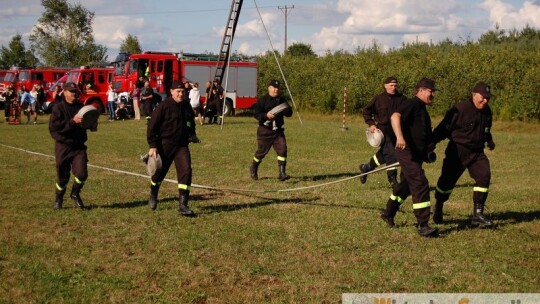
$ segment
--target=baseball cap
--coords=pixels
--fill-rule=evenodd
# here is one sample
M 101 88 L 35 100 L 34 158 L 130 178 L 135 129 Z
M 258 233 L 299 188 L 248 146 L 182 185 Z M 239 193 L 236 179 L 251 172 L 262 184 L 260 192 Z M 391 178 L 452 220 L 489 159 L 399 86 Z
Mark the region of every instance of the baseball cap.
M 279 81 L 274 79 L 275 80 L 271 80 L 268 85 L 268 86 L 272 86 L 276 88 L 280 88 L 280 83 Z
M 386 78 L 384 82 L 384 84 L 395 83 L 397 83 L 397 78 L 393 76 L 389 76 L 391 77 Z
M 477 93 L 481 94 L 484 98 L 489 98 L 492 96 L 491 93 L 491 89 L 489 85 L 484 82 L 478 82 L 474 87 L 473 89 L 473 93 Z
M 171 89 L 185 89 L 185 88 L 184 84 L 180 81 L 177 80 L 172 82 Z
M 425 88 L 429 89 L 433 91 L 436 91 L 435 83 L 432 79 L 426 78 L 422 78 L 416 85 L 415 87 L 416 89 L 421 88 Z
M 71 82 L 66 82 L 63 88 L 63 89 L 67 91 L 79 91 L 79 89 L 77 85 L 75 83 Z

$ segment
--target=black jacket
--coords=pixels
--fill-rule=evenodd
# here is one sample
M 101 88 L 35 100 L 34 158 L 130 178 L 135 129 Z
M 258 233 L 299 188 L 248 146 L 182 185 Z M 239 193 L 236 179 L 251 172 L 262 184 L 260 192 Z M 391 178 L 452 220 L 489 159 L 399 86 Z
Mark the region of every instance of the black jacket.
M 492 140 L 491 130 L 492 124 L 492 112 L 489 106 L 484 107 L 481 111 L 474 106 L 472 99 L 469 100 L 458 103 L 446 113 L 443 119 L 433 131 L 433 141 L 437 143 L 447 138 L 451 141 L 472 151 L 478 152 L 483 150 L 486 142 Z
M 54 103 L 49 121 L 49 131 L 54 140 L 61 143 L 71 145 L 83 145 L 87 140 L 87 131 L 72 120 L 72 119 L 83 106 L 81 103 L 76 100 L 72 105 L 64 101 Z
M 266 125 L 264 124 L 268 119 L 266 115 L 268 112 L 278 105 L 283 103 L 287 103 L 284 97 L 280 97 L 282 96 L 272 97 L 268 94 L 263 97 L 258 99 L 257 103 L 254 106 L 254 116 L 258 121 L 260 126 L 265 126 L 272 129 L 272 124 Z M 274 120 L 278 129 L 281 129 L 284 124 L 284 117 L 292 117 L 292 110 L 290 106 L 287 107 L 289 108 L 281 112 L 275 116 Z
M 405 96 L 398 92 L 393 95 L 388 94 L 386 91 L 376 96 L 364 107 L 363 112 L 363 116 L 365 121 L 369 126 L 374 125 L 381 129 L 389 127 L 391 130 L 391 125 L 390 118 L 393 113 L 398 106 L 405 100 L 406 100 Z
M 425 104 L 417 97 L 412 97 L 414 98 L 404 101 L 395 111 L 401 114 L 401 127 L 404 139 L 407 145 L 415 157 L 423 159 L 430 148 L 429 147 L 432 142 L 432 137 L 431 120 Z
M 176 102 L 170 97 L 163 100 L 153 112 L 147 128 L 147 140 L 150 148 L 156 148 L 163 143 L 172 144 L 178 146 L 187 146 L 189 143 L 189 138 L 191 135 L 195 135 L 195 130 L 194 113 L 188 100 L 184 100 L 179 103 Z

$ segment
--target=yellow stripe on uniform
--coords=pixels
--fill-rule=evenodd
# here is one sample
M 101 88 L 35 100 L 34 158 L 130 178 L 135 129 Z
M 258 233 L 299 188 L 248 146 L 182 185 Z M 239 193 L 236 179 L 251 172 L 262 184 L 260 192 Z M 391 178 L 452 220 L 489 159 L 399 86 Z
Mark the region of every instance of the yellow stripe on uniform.
M 75 182 L 78 184 L 84 184 L 84 181 L 82 181 L 76 177 L 75 178 Z
M 373 159 L 377 166 L 380 166 L 380 163 L 376 155 L 375 156 L 374 154 Z
M 430 207 L 431 205 L 430 201 L 425 202 L 413 203 L 413 209 L 420 209 Z
M 475 192 L 480 192 L 487 193 L 489 190 L 489 188 L 478 187 L 474 187 L 473 190 Z
M 255 157 L 254 156 L 253 160 L 258 163 L 261 161 L 262 160 L 260 160 Z
M 280 161 L 286 161 L 286 157 L 278 156 L 277 155 L 277 160 Z
M 451 194 L 453 190 L 454 189 L 446 190 L 448 191 L 443 190 L 437 186 L 436 187 L 436 191 L 442 194 Z
M 178 189 L 186 190 L 189 191 L 191 190 L 191 186 L 183 184 L 178 184 Z
M 392 194 L 390 197 L 390 199 L 396 201 L 400 204 L 401 204 L 405 201 L 403 199 L 398 196 L 396 196 Z
M 61 187 L 57 182 L 56 184 L 56 189 L 60 191 L 62 191 L 66 188 L 65 187 Z

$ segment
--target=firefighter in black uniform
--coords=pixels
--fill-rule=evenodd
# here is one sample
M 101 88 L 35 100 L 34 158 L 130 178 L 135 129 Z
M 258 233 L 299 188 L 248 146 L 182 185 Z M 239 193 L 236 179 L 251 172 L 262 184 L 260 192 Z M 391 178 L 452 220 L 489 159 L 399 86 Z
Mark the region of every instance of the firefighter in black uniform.
M 56 187 L 56 196 L 54 209 L 61 209 L 63 205 L 63 199 L 70 176 L 70 171 L 72 171 L 74 176 L 74 182 L 72 187 L 70 196 L 73 201 L 75 206 L 81 209 L 86 209 L 79 194 L 88 176 L 87 164 L 88 160 L 87 155 L 87 148 L 85 144 L 87 140 L 87 132 L 81 125 L 82 121 L 82 117 L 76 115 L 83 106 L 78 99 L 80 92 L 76 84 L 72 82 L 69 82 L 64 85 L 63 96 L 63 101 L 56 103 L 53 107 L 49 122 L 49 130 L 51 135 L 55 141 L 55 155 L 57 176 Z M 90 130 L 94 131 L 97 130 L 97 125 Z
M 425 77 L 416 84 L 416 96 L 401 103 L 391 117 L 392 128 L 396 136 L 395 155 L 401 166 L 401 174 L 399 184 L 393 187 L 393 192 L 388 201 L 386 207 L 380 214 L 381 218 L 391 227 L 395 227 L 394 218 L 401 204 L 408 196 L 412 194 L 413 210 L 417 220 L 418 233 L 424 237 L 436 236 L 438 230 L 428 225 L 431 207 L 429 189 L 429 183 L 422 167 L 424 161 L 431 162 L 435 160 L 435 155 L 433 151 L 431 121 L 426 105 L 431 104 L 436 90 L 434 81 Z
M 147 128 L 147 140 L 150 148 L 148 154 L 149 157 L 155 157 L 159 154 L 162 161 L 162 167 L 151 179 L 149 206 L 152 210 L 156 209 L 158 201 L 158 194 L 161 183 L 165 177 L 173 161 L 175 164 L 177 175 L 179 194 L 179 213 L 185 216 L 195 216 L 195 213 L 188 208 L 189 194 L 191 189 L 192 175 L 191 158 L 190 151 L 188 146 L 190 142 L 199 142 L 195 135 L 195 130 L 194 113 L 189 102 L 186 98 L 184 85 L 179 81 L 173 81 L 170 91 L 171 96 L 165 99 L 153 112 Z
M 283 126 L 284 124 L 284 117 L 292 117 L 292 110 L 284 98 L 279 95 L 280 82 L 276 80 L 271 80 L 268 86 L 268 94 L 258 100 L 254 107 L 254 116 L 258 121 L 259 125 L 257 131 L 257 137 L 258 147 L 250 167 L 250 175 L 253 180 L 258 180 L 258 167 L 271 148 L 273 147 L 277 154 L 279 170 L 279 180 L 284 181 L 290 178 L 286 173 L 287 151 L 286 139 Z M 283 104 L 283 109 L 275 114 L 271 110 L 277 106 Z
M 483 215 L 484 206 L 487 199 L 491 176 L 489 160 L 484 153 L 485 144 L 492 151 L 495 147 L 491 134 L 492 118 L 492 112 L 488 104 L 491 97 L 490 86 L 483 82 L 478 82 L 472 90 L 472 96 L 469 100 L 458 103 L 446 113 L 445 117 L 432 133 L 435 144 L 448 137 L 449 141 L 445 153 L 441 174 L 435 191 L 436 203 L 433 218 L 434 222 L 438 224 L 443 223 L 443 205 L 449 198 L 452 191 L 463 172 L 467 169 L 470 175 L 475 181 L 473 192 L 473 209 L 472 226 L 492 227 L 494 223 Z
M 362 164 L 359 166 L 361 173 L 366 173 L 372 171 L 378 166 L 385 163 L 389 165 L 395 163 L 396 159 L 394 155 L 394 146 L 391 139 L 394 135 L 392 129 L 390 121 L 390 117 L 399 104 L 406 99 L 404 95 L 397 91 L 398 82 L 396 77 L 388 77 L 384 82 L 385 91 L 373 98 L 370 102 L 363 110 L 363 116 L 366 123 L 369 127 L 369 132 L 374 133 L 378 128 L 384 133 L 384 139 L 378 151 L 371 158 L 367 164 Z M 397 168 L 395 167 L 387 170 L 387 175 L 389 183 L 393 186 L 397 184 Z M 367 175 L 360 177 L 362 185 L 367 181 Z

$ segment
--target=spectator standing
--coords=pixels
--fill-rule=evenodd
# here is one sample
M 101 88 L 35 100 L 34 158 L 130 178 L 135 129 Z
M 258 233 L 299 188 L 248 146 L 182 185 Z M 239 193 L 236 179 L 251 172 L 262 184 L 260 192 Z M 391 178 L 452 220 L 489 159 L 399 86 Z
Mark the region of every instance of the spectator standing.
M 200 95 L 199 86 L 198 82 L 195 82 L 192 87 L 190 91 L 189 96 L 190 103 L 195 115 L 197 115 L 198 118 L 201 125 L 203 125 L 203 118 L 201 114 L 201 110 Z
M 144 86 L 141 91 L 141 98 L 140 98 L 143 110 L 143 114 L 148 122 L 151 118 L 153 107 L 154 91 L 150 86 L 150 82 L 145 80 L 144 85 Z
M 107 94 L 107 98 L 109 117 L 108 121 L 114 121 L 115 117 L 117 94 L 113 87 L 113 83 L 109 83 L 108 88 Z

